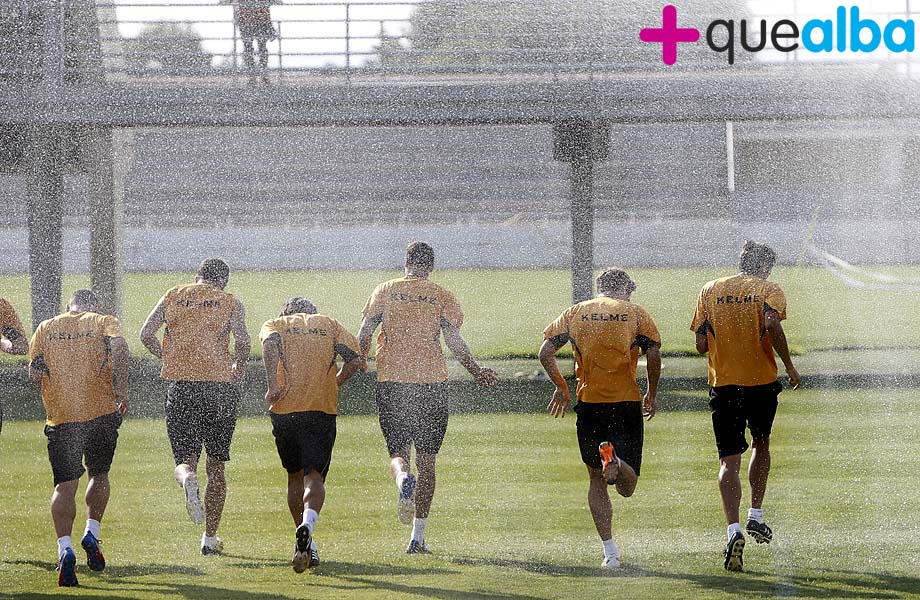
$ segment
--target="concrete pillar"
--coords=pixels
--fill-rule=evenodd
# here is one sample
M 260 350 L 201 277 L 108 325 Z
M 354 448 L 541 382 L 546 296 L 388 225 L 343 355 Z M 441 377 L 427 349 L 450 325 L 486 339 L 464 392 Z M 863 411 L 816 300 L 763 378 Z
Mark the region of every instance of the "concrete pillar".
M 573 304 L 590 299 L 593 295 L 594 237 L 593 160 L 584 156 L 574 158 L 571 162 L 571 201 L 572 247 L 571 267 L 572 275 L 572 294 Z
M 96 293 L 101 311 L 111 314 L 120 315 L 122 304 L 123 259 L 122 255 L 124 182 L 131 162 L 132 152 L 132 134 L 130 130 L 114 130 L 110 128 L 90 129 L 84 132 L 85 166 L 88 174 L 89 184 L 88 190 L 91 210 L 90 252 L 91 286 Z
M 64 181 L 63 139 L 61 129 L 54 127 L 33 127 L 30 133 L 29 154 L 31 167 L 29 185 L 28 216 L 33 330 L 42 321 L 60 313 L 63 264 L 62 234 L 63 230 Z
M 573 119 L 554 124 L 554 158 L 571 164 L 572 277 L 572 292 L 573 304 L 590 299 L 593 295 L 594 235 L 593 162 L 607 158 L 609 151 L 609 127 L 608 123 L 581 119 Z

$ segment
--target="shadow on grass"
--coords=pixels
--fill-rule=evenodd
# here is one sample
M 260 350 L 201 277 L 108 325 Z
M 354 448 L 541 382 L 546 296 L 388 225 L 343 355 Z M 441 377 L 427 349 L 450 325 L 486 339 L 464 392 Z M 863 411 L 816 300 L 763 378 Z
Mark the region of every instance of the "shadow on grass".
M 714 574 L 658 571 L 634 565 L 625 564 L 618 571 L 607 571 L 594 567 L 556 564 L 538 561 L 522 561 L 506 559 L 454 557 L 449 559 L 454 564 L 466 566 L 480 566 L 484 565 L 525 571 L 544 575 L 579 578 L 630 577 L 654 577 L 682 581 L 702 592 L 706 590 L 719 590 L 749 597 L 758 596 L 812 598 L 834 598 L 897 599 L 907 597 L 916 597 L 920 592 L 920 578 L 886 573 L 827 570 L 808 570 L 801 574 L 783 575 L 751 569 L 744 573 L 735 574 L 723 573 Z M 692 588 L 688 588 L 688 597 L 692 597 Z
M 142 565 L 128 564 L 115 564 L 109 563 L 103 573 L 93 574 L 92 577 L 114 578 L 140 576 L 182 575 L 187 576 L 202 576 L 207 574 L 198 568 L 176 565 L 146 564 Z M 47 561 L 29 560 L 2 560 L 0 564 L 27 566 L 49 571 L 56 571 L 56 564 Z M 83 573 L 78 570 L 78 576 Z

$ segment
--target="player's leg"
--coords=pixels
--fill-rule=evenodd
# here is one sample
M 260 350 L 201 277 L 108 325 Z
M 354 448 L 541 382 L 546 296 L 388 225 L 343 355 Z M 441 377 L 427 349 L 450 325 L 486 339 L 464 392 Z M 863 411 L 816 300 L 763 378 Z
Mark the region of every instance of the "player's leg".
M 199 402 L 196 397 L 198 393 L 196 382 L 184 381 L 173 381 L 168 384 L 165 411 L 167 431 L 175 462 L 174 477 L 178 485 L 183 489 L 187 512 L 191 520 L 198 525 L 204 523 L 205 513 L 200 497 L 199 484 L 197 476 L 197 467 L 202 448 L 202 431 L 204 426 Z
M 78 586 L 76 571 L 76 557 L 72 545 L 72 529 L 76 514 L 76 503 L 75 499 L 79 478 L 85 473 L 82 462 L 84 439 L 81 423 L 67 423 L 61 425 L 45 427 L 45 433 L 48 440 L 48 454 L 54 480 L 54 491 L 51 498 L 50 510 L 57 539 L 57 552 L 59 571 L 59 586 Z
M 713 429 L 720 460 L 718 480 L 723 510 L 727 523 L 727 543 L 724 553 L 724 568 L 731 571 L 741 571 L 743 567 L 743 552 L 745 541 L 739 520 L 739 510 L 742 493 L 740 478 L 741 454 L 749 448 L 745 436 L 747 421 L 741 403 L 739 386 L 723 386 L 710 389 L 710 406 L 712 413 Z
M 771 384 L 751 389 L 747 399 L 748 421 L 752 436 L 752 452 L 748 472 L 751 489 L 751 504 L 745 529 L 757 543 L 771 543 L 773 535 L 772 529 L 764 522 L 763 505 L 771 463 L 770 437 L 778 403 L 777 396 L 782 389 L 780 384 Z
M 267 72 L 269 55 L 267 45 L 269 40 L 265 37 L 260 37 L 258 40 L 259 66 L 263 83 L 268 83 L 268 79 Z M 271 27 L 270 22 L 268 27 Z
M 87 440 L 85 448 L 85 458 L 89 479 L 85 494 L 88 517 L 81 544 L 86 554 L 88 567 L 95 572 L 105 569 L 105 559 L 99 547 L 101 521 L 105 513 L 111 490 L 109 474 L 117 443 L 119 429 L 121 422 L 121 416 L 115 413 L 97 418 L 87 425 Z
M 230 448 L 237 418 L 237 411 L 240 401 L 240 390 L 238 384 L 231 382 L 203 382 L 201 386 L 202 410 L 204 425 L 204 437 L 203 441 L 206 455 L 207 484 L 205 491 L 205 531 L 202 537 L 201 551 L 202 555 L 222 554 L 224 542 L 216 536 L 222 516 L 227 492 L 225 473 L 225 465 L 230 459 Z
M 448 402 L 442 384 L 422 384 L 415 387 L 410 404 L 410 428 L 416 449 L 416 467 L 418 475 L 416 494 L 416 510 L 407 553 L 426 553 L 430 550 L 425 542 L 425 533 L 436 486 L 436 460 L 446 434 L 449 418 Z
M 618 464 L 618 472 L 614 487 L 621 497 L 631 497 L 635 491 L 641 466 L 644 440 L 644 423 L 641 402 L 622 402 L 610 404 L 611 416 L 607 438 L 612 444 Z
M 415 514 L 415 497 L 416 477 L 410 473 L 411 437 L 406 405 L 406 385 L 394 382 L 377 382 L 376 399 L 380 427 L 386 443 L 390 459 L 389 470 L 395 481 L 398 493 L 397 508 L 398 520 L 404 524 L 410 524 Z
M 588 503 L 595 526 L 602 543 L 604 556 L 602 568 L 619 568 L 619 551 L 612 535 L 612 506 L 608 489 L 608 483 L 602 468 L 602 458 L 598 450 L 601 443 L 609 437 L 609 421 L 611 416 L 609 406 L 601 405 L 589 405 L 578 401 L 574 410 L 576 414 L 576 434 L 582 461 L 587 467 L 589 476 Z
M 331 457 L 336 435 L 336 416 L 316 411 L 303 413 L 304 424 L 301 428 L 300 445 L 304 476 L 302 503 L 303 518 L 296 531 L 296 550 L 292 565 L 297 572 L 302 572 L 306 568 L 311 568 L 319 565 L 319 557 L 314 537 L 319 514 L 325 501 L 325 488 L 324 484 L 331 462 Z

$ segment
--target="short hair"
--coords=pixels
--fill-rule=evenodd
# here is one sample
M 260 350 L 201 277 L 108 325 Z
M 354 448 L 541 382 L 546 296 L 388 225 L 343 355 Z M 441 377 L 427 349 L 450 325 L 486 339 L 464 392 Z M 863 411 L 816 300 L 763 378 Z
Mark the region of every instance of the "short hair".
M 739 256 L 739 266 L 741 271 L 747 273 L 756 273 L 771 270 L 775 264 L 777 257 L 775 251 L 767 245 L 748 240 L 746 240 Z
M 433 249 L 428 243 L 417 241 L 410 244 L 406 250 L 406 263 L 414 266 L 434 268 L 434 253 Z
M 68 304 L 72 306 L 96 306 L 98 302 L 96 295 L 91 289 L 79 289 L 74 292 L 70 298 Z
M 200 265 L 196 276 L 203 281 L 214 283 L 225 283 L 228 281 L 230 272 L 229 267 L 224 261 L 218 258 L 210 258 L 203 261 Z
M 619 268 L 608 268 L 596 278 L 596 284 L 598 293 L 623 293 L 630 294 L 635 290 L 637 286 L 625 271 Z
M 286 316 L 303 313 L 304 314 L 316 314 L 317 310 L 314 304 L 309 300 L 303 297 L 293 297 L 288 299 L 281 312 L 281 316 Z

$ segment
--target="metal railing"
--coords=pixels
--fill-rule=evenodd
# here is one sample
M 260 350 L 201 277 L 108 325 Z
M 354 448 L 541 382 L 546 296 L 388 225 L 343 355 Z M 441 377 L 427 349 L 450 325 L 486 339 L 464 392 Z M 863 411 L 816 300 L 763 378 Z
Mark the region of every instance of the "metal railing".
M 635 38 L 620 31 L 616 41 L 578 30 L 573 24 L 554 24 L 564 29 L 553 38 L 545 32 L 533 31 L 531 40 L 515 38 L 506 32 L 472 31 L 446 44 L 421 43 L 413 29 L 415 11 L 438 0 L 323 1 L 289 0 L 272 7 L 271 20 L 277 36 L 267 44 L 267 73 L 281 82 L 304 78 L 378 78 L 408 76 L 540 74 L 556 77 L 643 70 L 708 69 L 728 67 L 725 58 L 702 45 L 681 47 L 681 60 L 675 68 L 662 66 L 658 46 L 638 42 L 639 17 L 635 17 Z M 233 7 L 214 0 L 100 0 L 70 0 L 90 7 L 81 18 L 93 20 L 79 24 L 72 15 L 59 15 L 58 23 L 46 18 L 39 28 L 21 22 L 18 32 L 38 31 L 39 40 L 21 39 L 12 49 L 0 47 L 0 78 L 29 77 L 61 82 L 82 80 L 185 77 L 201 80 L 236 78 L 247 75 L 245 53 Z M 735 68 L 754 68 L 781 62 L 813 63 L 817 60 L 842 63 L 863 62 L 916 75 L 915 53 L 896 54 L 879 51 L 870 55 L 815 56 L 798 50 L 787 54 L 767 50 Z M 764 19 L 770 24 L 787 17 L 798 21 L 821 14 L 810 0 L 787 0 L 791 13 L 780 14 L 778 2 L 750 2 L 775 12 L 747 15 L 752 23 Z M 527 0 L 486 0 L 475 3 L 479 10 L 494 10 L 496 19 L 500 14 L 528 9 Z M 911 18 L 920 21 L 920 11 L 913 10 L 910 0 L 904 0 L 904 10 L 864 11 L 865 19 Z M 30 0 L 31 4 L 49 10 L 60 3 L 55 0 Z M 172 34 L 156 36 L 156 27 L 172 27 Z M 41 10 L 25 15 L 24 19 L 41 19 Z M 74 31 L 90 35 L 93 39 L 81 39 Z M 654 10 L 645 25 L 654 26 Z M 0 9 L 0 27 L 5 17 Z

